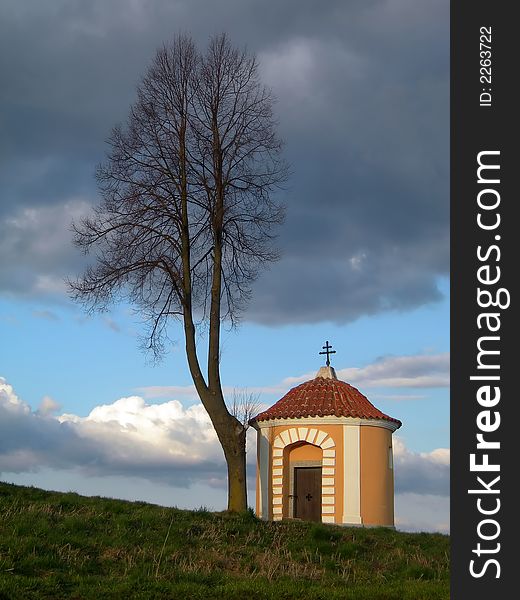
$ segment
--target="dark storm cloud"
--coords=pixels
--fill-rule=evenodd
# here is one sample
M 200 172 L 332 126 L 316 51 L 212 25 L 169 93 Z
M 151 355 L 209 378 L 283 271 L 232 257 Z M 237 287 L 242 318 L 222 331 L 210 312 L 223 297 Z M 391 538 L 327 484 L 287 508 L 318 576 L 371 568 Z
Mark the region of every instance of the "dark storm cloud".
M 70 235 L 61 222 L 44 220 L 54 206 L 65 217 L 83 212 L 95 199 L 94 167 L 103 157 L 105 140 L 113 124 L 125 119 L 137 83 L 158 45 L 178 31 L 189 31 L 201 45 L 215 32 L 227 31 L 236 44 L 246 44 L 259 55 L 263 78 L 278 98 L 277 111 L 293 175 L 284 196 L 288 211 L 279 242 L 284 258 L 259 278 L 247 318 L 266 323 L 330 320 L 342 322 L 389 309 L 407 309 L 440 298 L 435 279 L 448 270 L 448 1 L 431 0 L 367 0 L 317 3 L 310 0 L 279 2 L 225 0 L 213 4 L 206 0 L 145 2 L 120 0 L 84 2 L 65 0 L 46 5 L 36 2 L 4 2 L 0 11 L 0 69 L 2 76 L 0 123 L 0 231 L 4 239 L 0 261 L 0 289 L 5 292 L 38 295 L 61 294 L 60 279 L 80 269 L 81 259 L 70 246 Z M 47 257 L 35 249 L 27 227 L 9 225 L 27 220 L 27 210 L 33 210 L 41 223 L 37 238 L 56 241 Z M 15 248 L 24 248 L 21 260 Z

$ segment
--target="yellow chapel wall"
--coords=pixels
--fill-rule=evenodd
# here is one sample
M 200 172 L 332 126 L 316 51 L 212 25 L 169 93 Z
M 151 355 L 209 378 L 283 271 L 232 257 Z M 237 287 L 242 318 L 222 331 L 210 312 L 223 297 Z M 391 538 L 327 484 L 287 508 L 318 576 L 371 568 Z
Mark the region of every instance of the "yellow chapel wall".
M 360 431 L 360 476 L 361 516 L 363 525 L 394 526 L 394 492 L 393 461 L 390 457 L 392 449 L 392 432 L 386 428 L 374 426 L 361 426 Z

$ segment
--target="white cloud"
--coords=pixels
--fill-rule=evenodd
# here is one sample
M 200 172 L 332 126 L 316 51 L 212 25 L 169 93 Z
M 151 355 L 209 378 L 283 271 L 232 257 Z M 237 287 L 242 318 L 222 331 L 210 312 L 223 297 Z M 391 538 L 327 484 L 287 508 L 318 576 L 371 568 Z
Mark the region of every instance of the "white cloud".
M 42 415 L 49 415 L 57 412 L 61 409 L 61 405 L 49 396 L 44 396 L 38 408 L 37 412 Z
M 337 373 L 339 378 L 366 387 L 414 387 L 418 388 L 431 387 L 449 387 L 449 353 L 428 354 L 405 356 L 396 356 L 382 357 L 373 363 L 362 368 L 352 368 L 340 369 Z
M 336 372 L 339 379 L 363 388 L 378 387 L 405 388 L 425 388 L 449 386 L 449 352 L 440 354 L 429 354 L 383 357 L 364 367 L 337 369 Z M 148 386 L 135 389 L 146 398 L 170 398 L 175 396 L 194 400 L 198 398 L 194 385 L 187 386 Z M 253 394 L 273 394 L 282 397 L 290 388 L 312 379 L 316 376 L 316 371 L 300 375 L 287 377 L 278 383 L 271 385 L 249 386 L 247 391 Z M 388 400 L 416 400 L 425 398 L 424 395 L 416 394 L 372 395 L 372 397 Z M 235 389 L 230 386 L 223 386 L 224 395 L 231 397 Z
M 13 387 L 6 382 L 5 378 L 0 377 L 0 406 L 3 406 L 6 410 L 29 412 L 30 410 L 28 406 L 22 403 L 14 391 Z
M 386 387 L 399 388 L 406 387 L 419 388 L 442 387 L 449 386 L 449 353 L 381 357 L 365 367 L 355 367 L 336 369 L 338 378 L 354 385 L 359 385 L 363 387 Z M 287 390 L 289 386 L 293 386 L 315 377 L 316 373 L 310 372 L 299 376 L 285 378 L 279 385 L 269 388 L 257 388 L 258 391 Z M 421 398 L 424 396 L 405 396 L 399 395 L 397 399 L 404 399 Z
M 398 401 L 417 400 L 421 400 L 427 398 L 427 396 L 422 394 L 371 394 L 371 400 L 383 400 Z
M 426 354 L 383 357 L 364 367 L 356 367 L 336 369 L 338 378 L 349 383 L 366 387 L 391 387 L 395 388 L 408 387 L 416 388 L 445 387 L 449 385 L 449 352 L 440 354 Z M 316 372 L 309 372 L 299 376 L 288 377 L 276 386 L 251 388 L 252 391 L 269 393 L 280 392 L 285 393 L 289 388 L 316 377 Z M 398 395 L 397 399 L 410 399 L 425 397 L 420 395 Z
M 194 461 L 209 459 L 218 453 L 218 442 L 209 418 L 202 405 L 198 404 L 185 409 L 179 401 L 175 400 L 161 404 L 147 404 L 144 399 L 137 395 L 120 399 L 111 404 L 98 406 L 93 409 L 88 416 L 83 418 L 72 415 L 61 415 L 58 419 L 61 423 L 68 422 L 73 423 L 79 435 L 92 436 L 103 444 L 108 442 L 112 446 L 119 445 L 126 448 L 130 439 L 142 461 L 143 452 L 164 459 L 174 457 L 178 460 L 186 460 L 190 463 Z
M 208 416 L 200 404 L 184 408 L 177 399 L 161 404 L 147 404 L 143 397 L 133 396 L 119 399 L 112 404 L 97 406 L 85 417 L 69 414 L 51 416 L 57 405 L 51 398 L 45 398 L 37 411 L 32 411 L 30 407 L 18 398 L 12 387 L 0 379 L 0 471 L 9 472 L 35 471 L 44 468 L 77 468 L 87 475 L 129 475 L 185 486 L 198 479 L 210 483 L 225 476 L 225 465 L 222 452 Z
M 449 493 L 450 475 L 450 450 L 445 448 L 439 448 L 429 452 L 413 452 L 406 447 L 402 439 L 395 435 L 393 441 L 395 473 L 395 487 L 397 493 L 412 493 L 447 497 Z
M 407 531 L 435 531 L 443 533 L 449 533 L 450 527 L 450 503 L 449 496 L 450 474 L 450 450 L 446 448 L 435 449 L 430 452 L 414 452 L 407 448 L 399 436 L 393 435 L 395 490 L 395 524 L 397 529 Z
M 136 391 L 142 394 L 144 398 L 167 398 L 175 396 L 188 399 L 193 399 L 198 398 L 196 390 L 194 385 L 189 385 L 187 386 L 149 386 L 136 388 Z
M 449 533 L 450 529 L 450 502 L 448 497 L 440 497 L 435 495 L 408 493 L 401 494 L 397 493 L 395 497 L 395 525 L 398 530 L 414 532 L 423 531 L 431 531 L 443 533 Z

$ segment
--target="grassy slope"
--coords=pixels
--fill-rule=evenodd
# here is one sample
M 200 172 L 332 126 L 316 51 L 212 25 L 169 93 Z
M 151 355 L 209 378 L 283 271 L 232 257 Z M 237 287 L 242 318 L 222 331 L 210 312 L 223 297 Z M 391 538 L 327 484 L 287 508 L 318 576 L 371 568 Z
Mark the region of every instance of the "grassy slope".
M 437 600 L 449 598 L 449 537 L 438 534 L 410 534 L 381 529 L 344 528 L 300 522 L 267 523 L 259 521 L 250 513 L 234 516 L 209 512 L 205 510 L 187 511 L 146 504 L 52 492 L 0 483 L 0 600 L 41 598 L 94 599 L 128 598 L 275 599 Z

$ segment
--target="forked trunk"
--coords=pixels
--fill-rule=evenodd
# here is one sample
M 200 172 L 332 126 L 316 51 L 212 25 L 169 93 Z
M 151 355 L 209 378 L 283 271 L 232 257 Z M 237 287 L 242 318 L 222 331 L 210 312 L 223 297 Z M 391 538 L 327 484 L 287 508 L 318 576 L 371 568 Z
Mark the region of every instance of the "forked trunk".
M 246 429 L 238 419 L 229 413 L 223 398 L 218 369 L 218 363 L 213 365 L 213 371 L 210 364 L 210 374 L 213 373 L 212 382 L 213 390 L 208 387 L 201 372 L 197 356 L 195 336 L 195 329 L 190 311 L 186 310 L 184 316 L 186 348 L 186 353 L 191 374 L 198 394 L 211 420 L 225 455 L 228 473 L 228 510 L 235 512 L 247 511 L 246 460 Z M 214 328 L 210 335 L 210 339 L 214 345 L 218 338 Z M 214 351 L 209 354 L 219 357 Z M 210 343 L 210 351 L 212 347 Z

